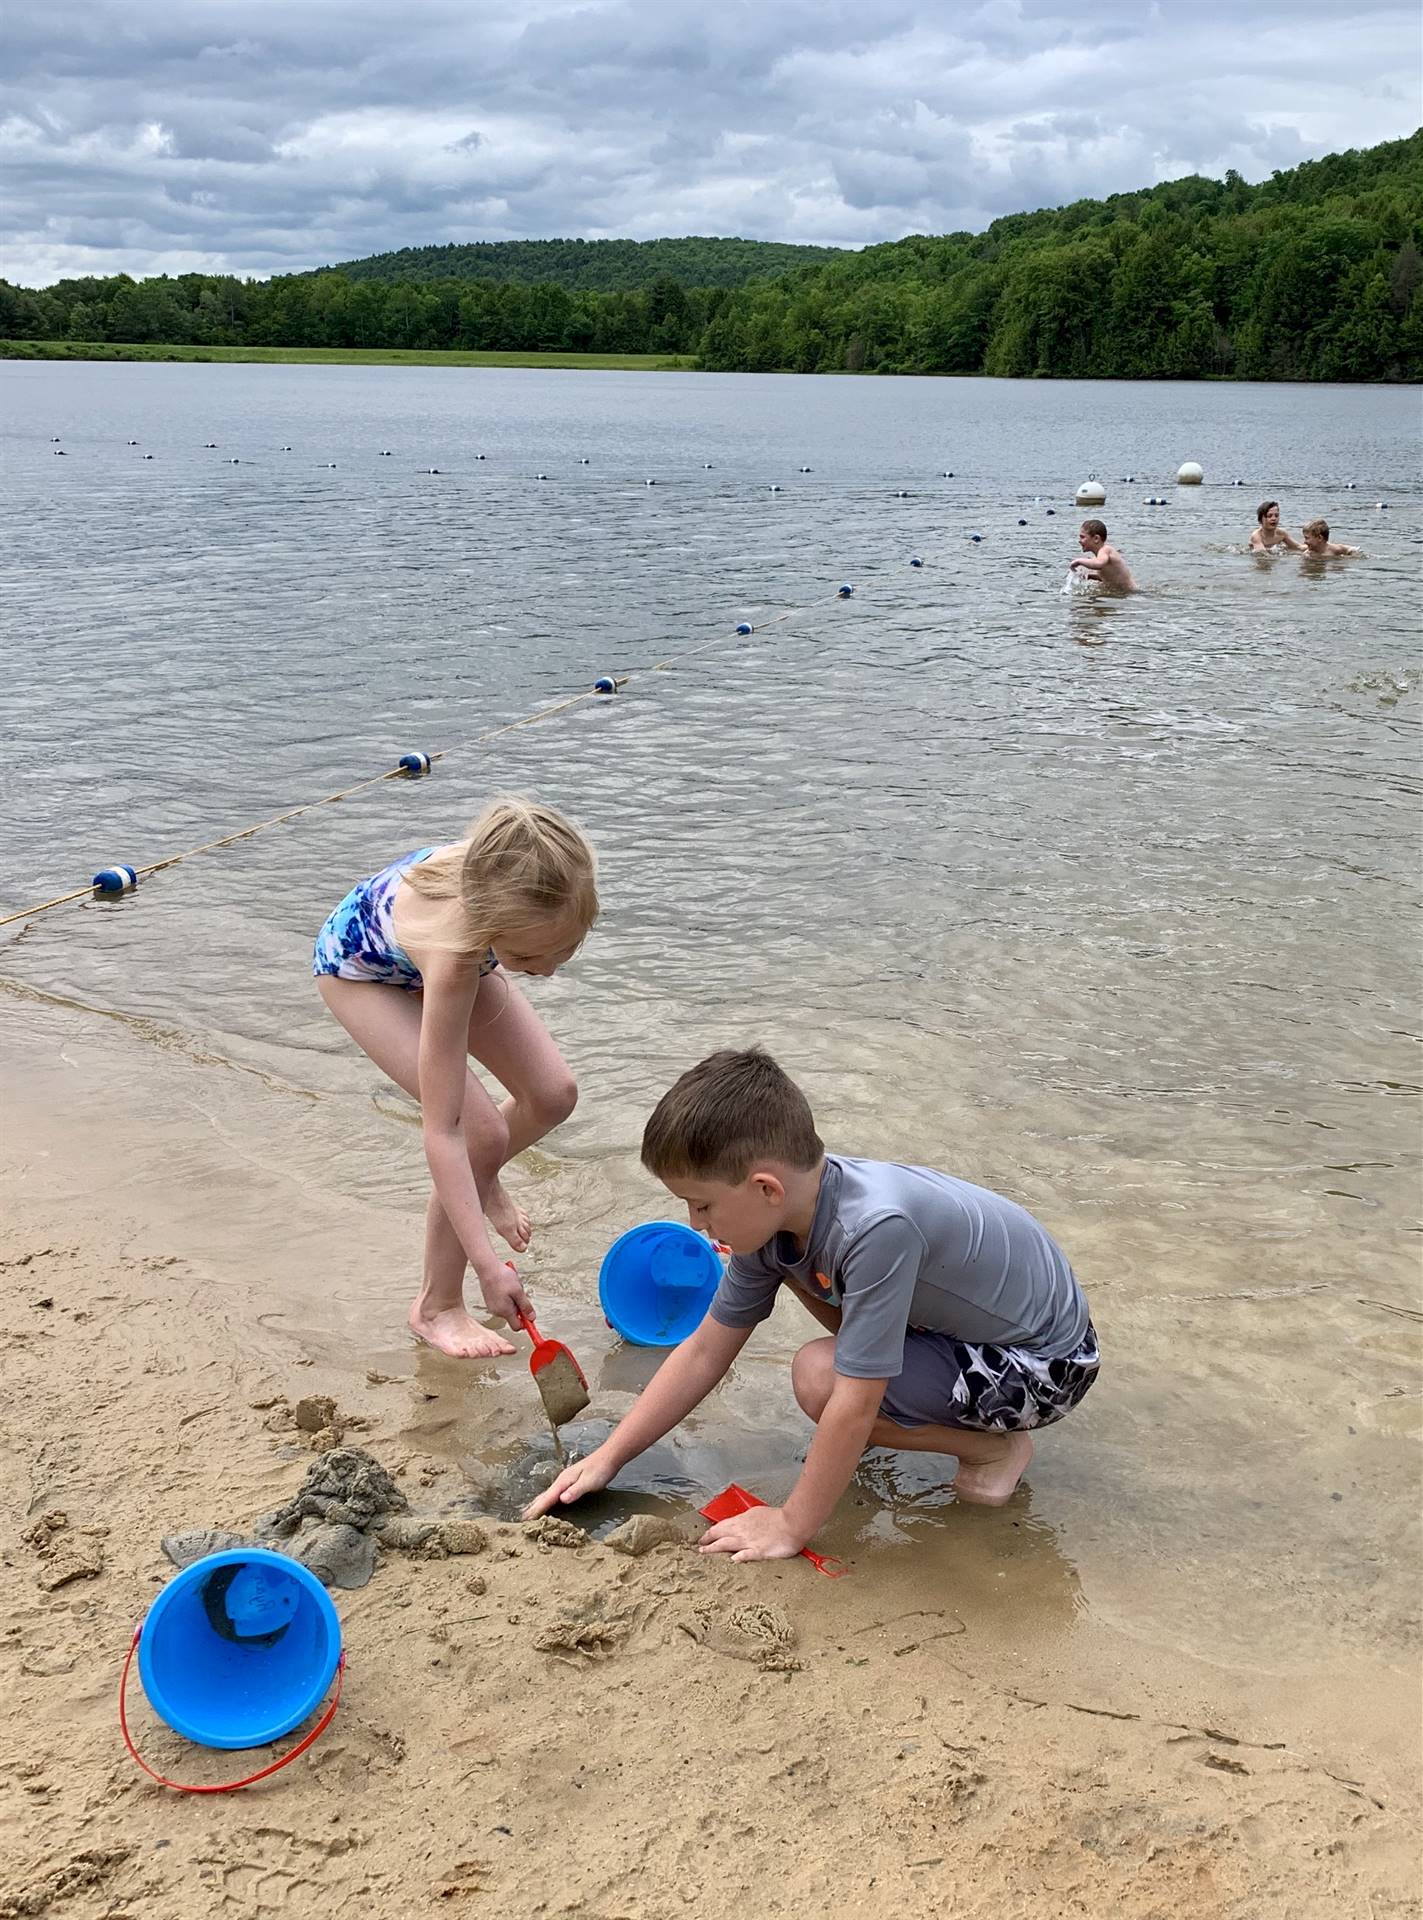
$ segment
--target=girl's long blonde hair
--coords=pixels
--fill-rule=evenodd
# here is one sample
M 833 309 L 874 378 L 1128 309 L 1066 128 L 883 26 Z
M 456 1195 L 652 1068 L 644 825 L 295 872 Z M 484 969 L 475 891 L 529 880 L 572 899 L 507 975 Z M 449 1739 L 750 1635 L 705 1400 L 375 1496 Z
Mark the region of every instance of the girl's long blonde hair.
M 430 900 L 459 902 L 468 936 L 450 940 L 450 951 L 480 952 L 502 933 L 546 920 L 566 923 L 581 941 L 593 924 L 599 911 L 594 850 L 580 830 L 555 810 L 522 798 L 503 795 L 491 801 L 470 826 L 464 840 L 409 868 L 404 877 L 417 893 Z

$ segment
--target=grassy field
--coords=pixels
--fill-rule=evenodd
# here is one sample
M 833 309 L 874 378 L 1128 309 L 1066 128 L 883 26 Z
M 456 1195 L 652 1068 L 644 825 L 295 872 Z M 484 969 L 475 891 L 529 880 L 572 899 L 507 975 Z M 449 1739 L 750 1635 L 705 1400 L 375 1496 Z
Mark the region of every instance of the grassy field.
M 377 349 L 316 349 L 169 345 L 96 342 L 0 340 L 0 358 L 16 359 L 323 364 L 580 369 L 653 371 L 690 369 L 695 363 L 692 356 L 539 352 L 519 353 Z

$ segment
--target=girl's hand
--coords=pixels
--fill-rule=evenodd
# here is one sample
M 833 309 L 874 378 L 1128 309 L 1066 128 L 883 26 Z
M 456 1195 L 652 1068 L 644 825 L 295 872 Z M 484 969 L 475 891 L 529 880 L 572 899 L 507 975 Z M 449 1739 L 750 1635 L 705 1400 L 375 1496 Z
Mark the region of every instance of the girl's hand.
M 582 1460 L 564 1469 L 553 1483 L 526 1506 L 522 1514 L 522 1519 L 531 1520 L 558 1506 L 569 1504 L 583 1496 L 600 1490 L 607 1486 L 617 1471 L 617 1464 L 606 1457 L 606 1448 L 599 1448 Z
M 518 1315 L 532 1317 L 532 1305 L 520 1282 L 512 1262 L 505 1262 L 487 1279 L 480 1277 L 480 1289 L 485 1303 L 490 1311 L 502 1317 L 512 1326 L 518 1325 Z

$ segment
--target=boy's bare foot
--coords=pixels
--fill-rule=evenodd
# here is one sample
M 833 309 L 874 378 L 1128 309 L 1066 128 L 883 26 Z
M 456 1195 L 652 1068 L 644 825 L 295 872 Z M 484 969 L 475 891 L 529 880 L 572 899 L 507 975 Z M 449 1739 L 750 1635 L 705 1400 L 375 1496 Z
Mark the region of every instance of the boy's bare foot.
M 528 1214 L 514 1202 L 500 1180 L 496 1178 L 489 1187 L 485 1197 L 485 1213 L 499 1234 L 516 1253 L 523 1253 L 529 1245 L 531 1237 L 531 1223 Z
M 456 1358 L 492 1357 L 514 1354 L 514 1346 L 495 1332 L 478 1324 L 463 1306 L 432 1311 L 421 1307 L 418 1299 L 410 1308 L 408 1323 L 415 1337 L 436 1350 Z
M 1005 1504 L 1013 1494 L 1033 1456 L 1034 1449 L 1032 1439 L 1027 1433 L 1016 1432 L 1004 1435 L 1005 1447 L 1003 1453 L 992 1461 L 972 1464 L 961 1463 L 952 1487 L 958 1498 L 966 1503 L 999 1506 Z

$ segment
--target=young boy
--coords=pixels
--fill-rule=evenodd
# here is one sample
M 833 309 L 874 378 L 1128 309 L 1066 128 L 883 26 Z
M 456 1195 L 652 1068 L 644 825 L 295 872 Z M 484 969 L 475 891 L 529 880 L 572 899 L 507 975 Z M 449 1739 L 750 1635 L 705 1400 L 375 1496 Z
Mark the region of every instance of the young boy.
M 926 1169 L 826 1154 L 804 1095 L 763 1050 L 716 1052 L 683 1075 L 660 1101 L 644 1131 L 642 1161 L 689 1210 L 692 1225 L 729 1246 L 733 1256 L 704 1322 L 668 1359 L 606 1442 L 565 1471 L 525 1510 L 528 1518 L 606 1486 L 622 1467 L 678 1424 L 721 1381 L 784 1283 L 828 1333 L 801 1346 L 791 1367 L 795 1398 L 818 1427 L 799 1478 L 783 1507 L 761 1507 L 717 1524 L 702 1538 L 702 1549 L 748 1560 L 792 1557 L 828 1520 L 867 1446 L 923 1450 L 956 1457 L 955 1491 L 963 1501 L 998 1506 L 1009 1500 L 1033 1454 L 1030 1430 L 1061 1419 L 1096 1380 L 1099 1352 L 1084 1296 L 1054 1240 L 1023 1208 L 965 1181 Z
M 1359 548 L 1331 541 L 1329 524 L 1324 518 L 1317 518 L 1303 527 L 1303 539 L 1308 553 L 1320 556 L 1350 556 L 1358 554 Z
M 1279 548 L 1295 551 L 1302 551 L 1300 545 L 1280 523 L 1280 509 L 1278 501 L 1270 500 L 1261 503 L 1257 509 L 1257 527 L 1251 534 L 1249 545 L 1251 552 L 1271 552 Z
M 1098 519 L 1090 519 L 1083 522 L 1079 532 L 1080 553 L 1069 561 L 1069 569 L 1095 575 L 1102 586 L 1121 592 L 1136 592 L 1136 584 L 1120 551 L 1108 543 L 1106 525 Z

